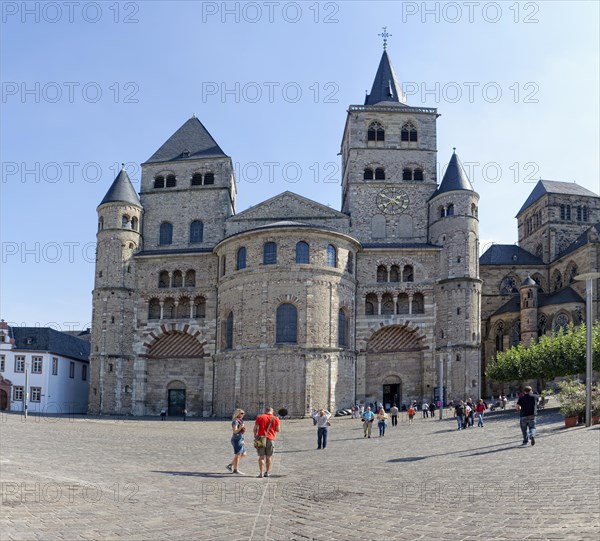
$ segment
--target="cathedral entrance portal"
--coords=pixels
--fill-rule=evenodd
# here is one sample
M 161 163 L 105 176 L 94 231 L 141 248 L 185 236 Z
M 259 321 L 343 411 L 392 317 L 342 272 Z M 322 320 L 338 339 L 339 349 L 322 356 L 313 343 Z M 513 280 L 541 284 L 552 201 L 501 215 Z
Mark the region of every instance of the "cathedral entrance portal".
M 397 405 L 401 404 L 401 387 L 399 383 L 393 384 L 383 384 L 383 404 L 386 411 L 389 411 L 393 404 Z
M 168 389 L 168 416 L 179 416 L 183 415 L 183 410 L 185 409 L 185 405 L 186 389 Z
M 6 391 L 4 390 L 0 390 L 0 411 L 5 411 L 8 407 L 8 395 Z

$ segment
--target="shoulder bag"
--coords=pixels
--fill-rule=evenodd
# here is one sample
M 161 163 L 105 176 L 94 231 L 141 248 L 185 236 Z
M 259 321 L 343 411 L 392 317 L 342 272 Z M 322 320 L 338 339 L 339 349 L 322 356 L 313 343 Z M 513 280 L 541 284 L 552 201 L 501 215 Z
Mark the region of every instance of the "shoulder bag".
M 271 427 L 274 420 L 274 413 L 272 417 L 272 418 L 267 428 L 265 435 L 259 436 L 255 436 L 254 441 L 254 447 L 257 449 L 265 448 L 266 446 L 266 441 L 267 437 L 266 436 L 268 433 Z

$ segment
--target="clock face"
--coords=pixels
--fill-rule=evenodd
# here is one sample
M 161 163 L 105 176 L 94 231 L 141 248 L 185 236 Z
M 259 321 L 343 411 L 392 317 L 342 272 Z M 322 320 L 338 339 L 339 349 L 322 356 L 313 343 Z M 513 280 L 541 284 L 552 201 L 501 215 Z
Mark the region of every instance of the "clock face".
M 409 207 L 409 199 L 407 193 L 396 187 L 387 187 L 377 194 L 376 199 L 377 207 L 383 212 L 387 214 L 397 214 L 402 212 Z

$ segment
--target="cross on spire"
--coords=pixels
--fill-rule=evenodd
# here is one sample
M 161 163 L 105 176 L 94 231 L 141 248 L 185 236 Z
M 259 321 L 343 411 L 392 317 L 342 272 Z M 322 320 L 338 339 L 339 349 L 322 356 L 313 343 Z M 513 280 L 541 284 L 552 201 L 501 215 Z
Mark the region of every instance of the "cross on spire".
M 392 36 L 392 34 L 389 34 L 387 31 L 387 26 L 384 26 L 383 28 L 382 26 L 383 32 L 377 35 L 383 38 L 383 47 L 384 51 L 386 50 L 387 46 L 387 38 Z

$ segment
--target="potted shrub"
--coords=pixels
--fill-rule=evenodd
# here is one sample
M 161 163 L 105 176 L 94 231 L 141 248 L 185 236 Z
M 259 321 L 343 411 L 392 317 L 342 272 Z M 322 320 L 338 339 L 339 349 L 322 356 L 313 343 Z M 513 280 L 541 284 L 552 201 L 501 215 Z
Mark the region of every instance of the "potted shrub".
M 569 428 L 575 426 L 578 420 L 585 412 L 585 401 L 586 393 L 584 384 L 577 381 L 568 380 L 558 383 L 560 391 L 557 397 L 560 403 L 560 412 L 565 416 L 565 427 Z

